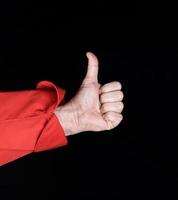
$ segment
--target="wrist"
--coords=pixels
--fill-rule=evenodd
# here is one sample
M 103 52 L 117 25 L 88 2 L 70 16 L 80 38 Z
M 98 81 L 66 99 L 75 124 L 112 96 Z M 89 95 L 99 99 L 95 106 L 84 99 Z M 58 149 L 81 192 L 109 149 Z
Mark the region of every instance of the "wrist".
M 64 105 L 58 107 L 54 112 L 54 115 L 55 113 L 57 117 L 59 121 L 59 122 L 64 130 L 65 134 L 65 136 L 73 135 L 77 133 L 81 132 L 79 128 L 79 127 L 78 123 L 76 119 L 77 119 L 76 114 L 77 116 L 77 110 L 72 106 L 70 102 L 69 102 Z

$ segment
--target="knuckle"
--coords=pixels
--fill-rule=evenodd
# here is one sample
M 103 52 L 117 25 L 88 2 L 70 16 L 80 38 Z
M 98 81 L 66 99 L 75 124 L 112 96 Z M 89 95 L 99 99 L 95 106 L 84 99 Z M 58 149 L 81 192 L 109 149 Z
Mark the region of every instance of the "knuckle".
M 124 95 L 122 91 L 119 91 L 118 93 L 120 98 L 123 99 Z
M 122 110 L 124 108 L 124 106 L 123 102 L 118 103 L 121 105 L 119 105 Z
M 122 113 L 121 115 L 120 113 L 118 116 L 119 121 L 122 121 L 123 117 Z
M 103 85 L 102 88 L 103 89 L 105 90 L 108 86 L 110 83 L 107 83 Z
M 114 83 L 113 81 L 114 85 L 120 89 L 122 88 L 122 86 L 120 82 L 118 81 L 114 81 Z
M 123 119 L 123 115 L 120 115 L 119 118 L 119 124 Z

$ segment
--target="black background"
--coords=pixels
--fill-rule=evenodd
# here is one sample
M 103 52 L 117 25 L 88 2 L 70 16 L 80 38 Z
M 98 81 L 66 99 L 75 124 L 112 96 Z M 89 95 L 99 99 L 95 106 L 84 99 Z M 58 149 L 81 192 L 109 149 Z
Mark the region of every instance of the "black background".
M 15 161 L 0 168 L 0 193 L 3 199 L 23 197 L 57 199 L 79 198 L 84 199 L 92 199 L 96 197 L 104 199 L 175 199 L 175 165 L 176 157 L 175 152 L 176 140 L 175 136 L 176 130 L 176 92 L 177 77 L 176 70 L 176 49 L 169 46 L 173 33 L 167 18 L 161 15 L 151 20 L 151 11 L 144 10 L 145 6 L 139 9 L 137 4 L 123 3 L 115 5 L 98 1 L 89 1 L 85 4 L 73 3 L 39 3 L 28 1 L 21 3 L 14 1 L 5 1 L 0 7 L 1 30 L 0 35 L 0 90 L 22 90 L 35 88 L 38 81 L 46 79 L 66 89 L 66 101 L 72 97 L 79 87 L 86 73 L 87 65 L 86 51 L 91 51 L 96 54 L 99 60 L 99 83 L 104 84 L 114 80 L 120 81 L 123 87 L 125 107 L 123 113 L 124 118 L 120 125 L 111 131 L 104 131 L 99 133 L 85 132 L 68 138 L 69 145 L 53 150 L 31 154 Z M 165 23 L 168 27 L 168 35 L 165 31 Z

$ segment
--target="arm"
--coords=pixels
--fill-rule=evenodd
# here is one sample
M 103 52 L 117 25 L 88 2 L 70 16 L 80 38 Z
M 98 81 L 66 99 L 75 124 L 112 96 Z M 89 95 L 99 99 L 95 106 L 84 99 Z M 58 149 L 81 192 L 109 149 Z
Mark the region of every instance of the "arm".
M 93 131 L 97 132 L 99 131 L 110 130 L 119 125 L 123 118 L 121 113 L 124 106 L 122 102 L 123 96 L 120 82 L 114 81 L 101 86 L 98 82 L 98 62 L 97 58 L 94 54 L 87 52 L 88 62 L 88 67 L 86 75 L 76 95 L 68 102 L 63 106 L 65 90 L 56 86 L 52 83 L 48 81 L 43 81 L 38 84 L 36 90 L 13 92 L 4 92 L 0 93 L 0 165 L 2 165 L 32 152 L 42 151 L 62 146 L 68 143 L 67 142 L 66 136 L 76 134 L 85 131 Z
M 0 166 L 5 164 L 30 153 L 35 152 L 42 151 L 62 146 L 67 144 L 67 141 L 64 130 L 54 112 L 55 109 L 64 102 L 65 90 L 56 86 L 52 82 L 46 81 L 40 81 L 37 85 L 35 90 L 16 91 L 8 92 L 0 92 Z

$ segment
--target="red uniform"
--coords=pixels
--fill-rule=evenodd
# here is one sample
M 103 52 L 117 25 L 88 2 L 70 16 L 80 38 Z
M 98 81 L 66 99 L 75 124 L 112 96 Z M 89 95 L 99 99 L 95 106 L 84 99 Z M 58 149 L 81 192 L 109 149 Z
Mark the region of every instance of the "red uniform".
M 47 150 L 62 146 L 67 144 L 67 139 L 64 130 L 59 121 L 57 117 L 54 113 L 55 108 L 64 103 L 65 90 L 57 86 L 53 83 L 47 80 L 43 80 L 38 83 L 35 89 L 31 90 L 15 91 L 5 92 L 7 91 L 0 91 L 0 166 L 33 152 L 35 152 Z

